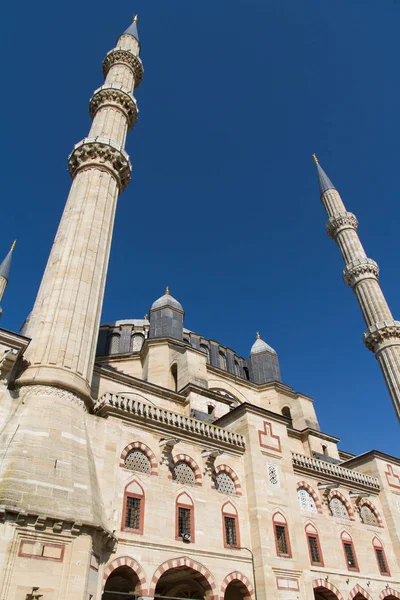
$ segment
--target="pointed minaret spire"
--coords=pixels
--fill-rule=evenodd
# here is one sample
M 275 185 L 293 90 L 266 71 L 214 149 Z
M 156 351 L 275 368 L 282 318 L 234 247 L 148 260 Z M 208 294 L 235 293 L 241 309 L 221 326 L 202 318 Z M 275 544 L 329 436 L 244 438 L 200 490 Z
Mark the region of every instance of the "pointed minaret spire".
M 15 247 L 16 241 L 15 239 L 8 253 L 3 261 L 0 265 L 0 303 L 2 299 L 8 282 L 11 263 L 13 251 Z M 0 307 L 0 316 L 2 311 Z
M 364 342 L 367 348 L 374 353 L 379 363 L 393 403 L 398 418 L 400 421 L 400 322 L 394 320 L 379 283 L 379 268 L 375 261 L 367 257 L 357 233 L 358 221 L 354 214 L 347 212 L 339 193 L 329 180 L 319 164 L 317 158 L 313 155 L 317 166 L 321 192 L 321 199 L 328 215 L 327 232 L 338 244 L 345 264 L 343 279 L 353 290 L 359 303 L 367 328 L 364 334 Z
M 130 35 L 136 39 L 139 43 L 138 26 L 137 28 L 138 17 L 137 13 L 134 17 L 132 22 L 130 26 L 125 30 L 124 35 Z
M 118 197 L 129 183 L 131 175 L 131 163 L 125 147 L 127 133 L 136 122 L 138 111 L 133 93 L 142 80 L 143 71 L 135 21 L 118 39 L 116 47 L 109 51 L 103 61 L 104 84 L 94 92 L 89 104 L 92 125 L 87 136 L 74 147 L 69 159 L 69 170 L 72 180 L 71 188 L 27 329 L 27 334 L 32 340 L 25 357 L 29 366 L 19 379 L 18 385 L 50 385 L 65 388 L 91 403 L 90 390 L 99 324 L 102 307 L 114 221 Z
M 327 191 L 327 190 L 331 189 L 335 190 L 336 188 L 335 187 L 320 165 L 318 160 L 315 154 L 313 154 L 313 158 L 315 162 L 317 169 L 318 177 L 319 181 L 320 193 L 321 195 Z

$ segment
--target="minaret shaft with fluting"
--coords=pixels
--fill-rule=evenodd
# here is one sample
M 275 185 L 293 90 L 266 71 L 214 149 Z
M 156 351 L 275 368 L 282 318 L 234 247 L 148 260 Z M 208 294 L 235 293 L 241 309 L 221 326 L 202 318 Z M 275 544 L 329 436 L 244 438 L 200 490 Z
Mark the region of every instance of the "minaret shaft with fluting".
M 29 366 L 20 379 L 20 384 L 37 384 L 58 385 L 82 395 L 89 394 L 105 285 L 118 194 L 129 184 L 131 168 L 129 158 L 124 149 L 127 132 L 135 123 L 137 116 L 137 105 L 132 93 L 141 81 L 143 71 L 141 62 L 138 57 L 140 48 L 138 40 L 128 29 L 119 39 L 116 47 L 107 54 L 103 64 L 106 83 L 94 92 L 90 102 L 90 111 L 93 121 L 88 137 L 75 146 L 69 158 L 69 169 L 72 179 L 71 188 L 32 313 L 26 334 L 32 341 L 25 356 Z
M 353 290 L 359 303 L 367 328 L 364 334 L 364 342 L 368 349 L 374 352 L 383 373 L 397 416 L 400 421 L 400 322 L 394 320 L 379 283 L 379 269 L 376 262 L 368 258 L 360 241 L 357 233 L 358 221 L 352 213 L 347 212 L 340 195 L 322 169 L 314 156 L 317 167 L 320 185 L 321 199 L 328 215 L 327 229 L 328 233 L 338 244 L 345 264 L 343 275 L 344 280 Z

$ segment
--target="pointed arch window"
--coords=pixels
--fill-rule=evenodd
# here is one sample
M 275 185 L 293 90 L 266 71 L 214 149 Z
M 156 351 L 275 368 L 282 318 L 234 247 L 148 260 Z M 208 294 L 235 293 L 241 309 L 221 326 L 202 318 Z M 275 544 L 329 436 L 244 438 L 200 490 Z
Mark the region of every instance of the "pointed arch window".
M 226 372 L 227 368 L 227 361 L 225 353 L 221 351 L 219 351 L 219 368 L 225 370 Z
M 380 540 L 376 537 L 374 537 L 373 542 L 373 546 L 378 565 L 379 570 L 381 575 L 386 575 L 390 576 L 390 572 L 387 561 L 383 546 Z
M 143 533 L 144 523 L 145 493 L 143 489 L 137 481 L 132 481 L 125 489 L 123 515 L 121 529 L 141 534 Z
M 305 528 L 308 546 L 310 561 L 311 564 L 317 566 L 324 566 L 323 558 L 320 543 L 318 531 L 313 524 L 309 523 Z
M 292 556 L 290 541 L 287 523 L 286 518 L 281 514 L 283 513 L 278 512 L 273 515 L 273 523 L 275 538 L 277 556 L 288 558 L 291 558 Z
M 342 532 L 341 537 L 344 553 L 345 559 L 348 570 L 353 571 L 359 571 L 358 563 L 353 543 L 351 536 L 346 532 Z
M 303 510 L 315 513 L 317 512 L 315 501 L 310 492 L 303 487 L 299 487 L 297 491 L 298 500 L 301 510 Z
M 344 502 L 337 496 L 333 496 L 329 501 L 329 508 L 331 513 L 333 517 L 344 519 L 349 519 L 348 511 Z
M 361 506 L 360 511 L 360 515 L 361 521 L 365 524 L 376 526 L 379 526 L 379 524 L 377 516 L 375 512 L 366 504 L 365 504 Z
M 194 506 L 192 498 L 185 492 L 178 496 L 176 503 L 176 539 L 181 540 L 188 536 L 190 541 L 194 543 Z
M 240 547 L 239 527 L 237 510 L 231 502 L 227 502 L 222 508 L 223 530 L 224 546 L 227 548 Z

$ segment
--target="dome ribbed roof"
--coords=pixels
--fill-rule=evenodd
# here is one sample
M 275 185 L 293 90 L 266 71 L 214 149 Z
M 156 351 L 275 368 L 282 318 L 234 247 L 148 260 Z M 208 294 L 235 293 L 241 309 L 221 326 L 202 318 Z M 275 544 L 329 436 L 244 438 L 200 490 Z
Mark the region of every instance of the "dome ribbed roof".
M 252 347 L 250 353 L 250 355 L 259 354 L 259 353 L 268 352 L 273 354 L 277 354 L 275 350 L 259 337 L 258 336 Z
M 159 298 L 152 304 L 151 309 L 152 310 L 158 309 L 164 307 L 169 307 L 174 308 L 183 312 L 183 307 L 175 298 L 170 295 L 168 287 L 165 294 Z

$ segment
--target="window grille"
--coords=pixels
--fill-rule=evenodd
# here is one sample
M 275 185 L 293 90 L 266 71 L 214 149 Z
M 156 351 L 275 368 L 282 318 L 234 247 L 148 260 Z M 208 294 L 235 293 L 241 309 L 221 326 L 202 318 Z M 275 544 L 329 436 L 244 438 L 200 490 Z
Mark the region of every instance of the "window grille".
M 138 449 L 130 450 L 125 459 L 125 467 L 133 471 L 141 472 L 143 473 L 150 474 L 151 470 L 151 463 L 149 459 L 146 454 L 142 451 Z
M 372 509 L 368 506 L 367 505 L 363 505 L 360 510 L 360 516 L 363 523 L 366 524 L 370 525 L 379 526 L 379 524 L 376 516 Z
M 351 542 L 344 542 L 344 547 L 347 564 L 349 569 L 357 569 L 357 565 L 353 549 L 353 546 Z
M 143 336 L 140 334 L 136 334 L 132 336 L 131 341 L 131 351 L 134 352 L 140 351 L 142 347 L 144 340 Z
M 375 548 L 376 555 L 378 562 L 379 567 L 381 574 L 389 574 L 389 571 L 386 562 L 384 553 L 382 548 Z
M 233 480 L 227 472 L 222 471 L 218 473 L 215 479 L 215 487 L 219 492 L 227 494 L 235 494 L 235 485 Z
M 301 510 L 305 510 L 307 511 L 316 513 L 317 509 L 313 498 L 311 494 L 304 488 L 298 488 L 297 493 L 298 499 Z
M 141 499 L 128 496 L 126 502 L 126 506 L 125 527 L 130 529 L 139 530 L 140 528 L 140 515 Z
M 118 354 L 120 350 L 120 335 L 116 333 L 112 334 L 109 340 L 109 346 L 108 353 L 111 354 Z
M 187 508 L 178 507 L 178 536 L 181 537 L 186 534 L 191 535 L 191 509 Z
M 276 540 L 277 540 L 278 555 L 282 555 L 289 556 L 289 549 L 286 531 L 286 527 L 283 525 L 275 525 Z
M 224 353 L 220 351 L 219 354 L 219 368 L 225 370 L 227 370 L 227 363 L 226 356 Z
M 337 517 L 335 518 L 349 519 L 349 517 L 346 506 L 345 505 L 341 499 L 336 496 L 334 496 L 329 502 L 329 506 L 332 516 Z
M 312 564 L 320 564 L 322 563 L 320 554 L 318 541 L 317 536 L 309 535 L 307 537 L 309 546 L 311 561 Z
M 225 528 L 225 540 L 227 546 L 232 546 L 236 547 L 237 545 L 236 519 L 233 517 L 224 516 Z
M 193 470 L 185 461 L 180 461 L 174 466 L 172 474 L 173 479 L 183 484 L 195 485 L 195 475 Z
M 279 481 L 279 474 L 277 465 L 273 464 L 268 464 L 268 477 L 270 485 L 279 486 L 280 482 Z

